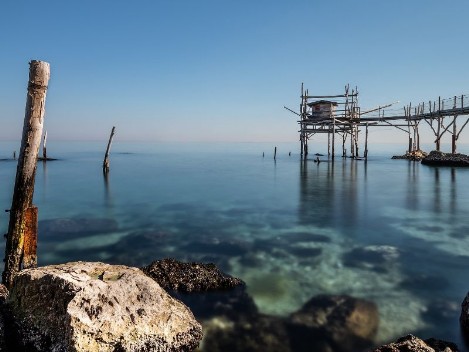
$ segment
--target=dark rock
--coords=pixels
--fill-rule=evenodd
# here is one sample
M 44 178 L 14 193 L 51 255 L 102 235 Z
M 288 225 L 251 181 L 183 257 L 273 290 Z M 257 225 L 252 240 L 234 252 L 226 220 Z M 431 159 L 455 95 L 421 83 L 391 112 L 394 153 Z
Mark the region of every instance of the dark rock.
M 248 352 L 292 352 L 289 342 L 289 338 L 287 330 L 283 320 L 275 317 L 262 315 L 258 315 L 247 319 L 242 319 L 236 322 L 222 321 L 215 319 L 207 323 L 204 327 L 205 334 L 203 342 L 204 350 L 212 352 Z M 316 352 L 323 352 L 319 350 L 313 350 Z
M 245 286 L 240 285 L 232 289 L 220 291 L 193 292 L 189 293 L 184 292 L 168 291 L 171 296 L 181 301 L 191 309 L 196 318 L 205 320 L 215 317 L 224 317 L 233 320 L 238 320 L 242 317 L 251 317 L 258 314 L 258 310 L 252 297 L 247 294 Z
M 395 247 L 383 245 L 373 245 L 360 248 L 356 248 L 344 254 L 343 258 L 344 264 L 348 266 L 374 270 L 379 272 L 383 272 L 388 270 L 391 263 L 398 258 L 400 254 L 398 249 Z
M 462 329 L 466 332 L 464 333 L 469 334 L 469 291 L 468 293 L 463 301 L 461 305 L 461 309 L 460 322 Z
M 7 298 L 9 293 L 7 287 L 2 284 L 0 284 L 0 304 L 5 302 L 5 301 Z
M 377 306 L 372 302 L 355 298 L 345 295 L 320 295 L 314 297 L 305 304 L 298 312 L 292 314 L 289 319 L 290 330 L 292 333 L 292 341 L 299 341 L 307 345 L 308 340 L 311 344 L 320 337 L 328 341 L 333 350 L 337 352 L 353 352 L 360 351 L 372 345 L 378 328 L 379 318 Z M 297 348 L 294 350 L 303 350 Z
M 112 219 L 98 218 L 64 218 L 60 219 L 55 219 L 43 220 L 39 222 L 39 232 L 44 234 L 45 240 L 64 235 L 74 235 L 79 236 L 88 235 L 92 235 L 100 233 L 107 233 L 115 231 L 118 229 L 118 225 L 116 221 Z
M 462 154 L 457 154 L 445 153 L 438 151 L 431 151 L 429 155 L 420 162 L 425 165 L 436 166 L 467 167 L 469 166 L 469 156 Z
M 419 338 L 412 335 L 408 335 L 398 339 L 394 342 L 386 345 L 381 346 L 373 350 L 372 352 L 459 352 L 458 347 L 453 343 L 440 340 L 432 339 L 422 340 Z
M 192 292 L 214 290 L 221 290 L 233 288 L 239 285 L 244 285 L 242 280 L 223 274 L 214 264 L 192 263 L 184 263 L 171 259 L 153 261 L 150 265 L 142 268 L 143 272 L 155 280 L 161 286 L 166 289 L 185 292 Z

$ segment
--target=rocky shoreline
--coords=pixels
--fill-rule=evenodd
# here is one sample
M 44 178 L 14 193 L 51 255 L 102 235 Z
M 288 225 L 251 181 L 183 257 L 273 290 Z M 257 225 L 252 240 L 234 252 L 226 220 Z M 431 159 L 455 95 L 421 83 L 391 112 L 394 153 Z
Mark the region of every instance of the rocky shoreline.
M 421 161 L 422 165 L 437 166 L 460 167 L 469 167 L 469 156 L 464 154 L 458 154 L 446 153 L 439 151 L 432 151 L 429 153 L 419 150 L 412 152 L 407 152 L 403 155 L 392 156 L 392 159 L 402 159 L 414 161 Z
M 373 349 L 379 322 L 378 308 L 373 302 L 345 295 L 315 295 L 297 311 L 286 317 L 270 316 L 259 312 L 252 298 L 247 294 L 244 282 L 221 272 L 214 264 L 184 263 L 171 259 L 162 259 L 140 269 L 125 266 L 91 262 L 76 262 L 25 270 L 16 276 L 11 292 L 0 284 L 0 351 L 195 351 L 302 352 L 357 352 L 361 351 L 384 352 L 453 352 L 460 351 L 454 343 L 433 339 L 422 340 L 412 335 L 405 336 L 392 343 Z M 461 327 L 469 332 L 469 292 L 462 305 Z
M 469 167 L 469 156 L 464 154 L 457 154 L 445 153 L 438 151 L 431 151 L 430 154 L 421 161 L 422 165 L 437 166 L 463 167 Z

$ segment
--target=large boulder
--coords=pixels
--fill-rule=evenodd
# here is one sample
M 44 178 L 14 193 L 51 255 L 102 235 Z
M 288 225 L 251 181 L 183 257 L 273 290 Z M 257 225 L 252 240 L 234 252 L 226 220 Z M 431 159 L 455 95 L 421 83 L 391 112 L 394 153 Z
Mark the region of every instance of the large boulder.
M 407 335 L 396 340 L 396 341 L 386 345 L 381 346 L 373 350 L 372 352 L 458 352 L 459 350 L 457 346 L 453 343 L 435 339 L 431 338 L 432 339 L 423 340 L 415 336 L 411 335 Z
M 76 262 L 25 270 L 19 273 L 14 280 L 13 287 L 7 300 L 26 348 L 42 351 L 190 351 L 196 348 L 202 337 L 201 327 L 189 309 L 180 302 L 170 297 L 159 285 L 136 268 L 99 263 Z
M 307 344 L 307 340 L 315 341 L 319 336 L 326 340 L 334 351 L 360 351 L 368 347 L 372 346 L 378 328 L 379 318 L 378 310 L 376 306 L 373 302 L 344 295 L 319 295 L 310 299 L 301 309 L 290 316 L 289 323 L 293 342 L 298 341 L 303 345 Z M 294 349 L 300 351 L 303 346 Z

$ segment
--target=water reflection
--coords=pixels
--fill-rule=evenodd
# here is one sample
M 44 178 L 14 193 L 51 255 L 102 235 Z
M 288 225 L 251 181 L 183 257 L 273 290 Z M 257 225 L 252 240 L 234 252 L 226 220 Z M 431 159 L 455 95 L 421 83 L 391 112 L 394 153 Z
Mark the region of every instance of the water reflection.
M 109 173 L 108 172 L 104 172 L 103 174 L 104 184 L 105 205 L 108 209 L 112 208 L 114 204 L 113 205 L 113 200 L 112 193 L 110 189 L 109 177 Z
M 416 162 L 412 161 L 408 161 L 407 174 L 407 185 L 406 200 L 406 204 L 408 209 L 417 210 L 419 207 L 419 168 Z
M 366 188 L 360 189 L 361 180 L 358 179 L 359 162 L 355 160 L 345 160 L 341 162 L 336 162 L 314 163 L 306 160 L 301 163 L 300 170 L 299 223 L 307 225 L 314 224 L 321 226 L 343 226 L 349 228 L 357 224 L 358 218 L 360 214 L 359 192 L 366 192 Z

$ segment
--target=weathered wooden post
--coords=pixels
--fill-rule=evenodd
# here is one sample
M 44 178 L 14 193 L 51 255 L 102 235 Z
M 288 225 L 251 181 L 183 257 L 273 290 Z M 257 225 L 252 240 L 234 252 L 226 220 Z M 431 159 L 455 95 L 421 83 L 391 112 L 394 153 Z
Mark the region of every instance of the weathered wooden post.
M 103 163 L 103 171 L 104 173 L 108 173 L 110 168 L 109 155 L 110 149 L 115 131 L 115 127 L 113 126 L 109 139 L 105 155 Z
M 47 137 L 47 131 L 45 131 L 43 139 L 43 158 L 45 162 L 47 159 L 47 151 L 46 147 Z
M 275 147 L 274 152 L 274 161 L 276 159 L 277 149 L 277 147 Z
M 368 151 L 368 122 L 366 122 L 366 126 L 365 139 L 365 144 L 364 153 L 365 161 L 367 161 Z
M 28 88 L 21 147 L 18 161 L 15 185 L 10 213 L 10 218 L 5 253 L 5 266 L 2 276 L 3 284 L 9 288 L 15 275 L 21 270 L 21 265 L 23 260 L 25 242 L 27 246 L 27 267 L 36 266 L 35 240 L 36 232 L 33 237 L 26 239 L 24 238 L 37 228 L 37 208 L 33 207 L 32 202 L 34 190 L 35 175 L 37 164 L 37 158 L 39 150 L 44 120 L 46 94 L 50 75 L 50 63 L 32 60 L 30 66 Z

